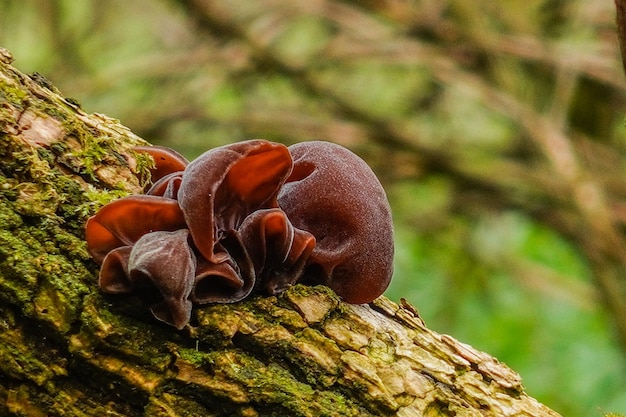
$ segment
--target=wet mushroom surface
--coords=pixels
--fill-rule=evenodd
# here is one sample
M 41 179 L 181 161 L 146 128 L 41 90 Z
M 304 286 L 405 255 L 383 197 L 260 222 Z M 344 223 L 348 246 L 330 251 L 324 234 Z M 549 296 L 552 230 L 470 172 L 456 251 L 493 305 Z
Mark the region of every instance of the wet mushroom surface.
M 238 302 L 254 292 L 274 295 L 297 283 L 329 286 L 348 303 L 368 303 L 383 293 L 389 284 L 393 270 L 393 232 L 390 207 L 383 188 L 372 170 L 360 157 L 340 145 L 321 141 L 304 142 L 289 146 L 258 139 L 235 143 L 212 149 L 190 162 L 175 151 L 162 147 L 139 147 L 134 150 L 150 155 L 156 161 L 145 194 L 123 197 L 104 206 L 86 222 L 87 247 L 94 260 L 100 265 L 99 284 L 103 292 L 113 294 L 150 290 L 159 292 L 162 300 L 150 306 L 151 313 L 161 321 L 181 329 L 189 322 L 193 305 Z

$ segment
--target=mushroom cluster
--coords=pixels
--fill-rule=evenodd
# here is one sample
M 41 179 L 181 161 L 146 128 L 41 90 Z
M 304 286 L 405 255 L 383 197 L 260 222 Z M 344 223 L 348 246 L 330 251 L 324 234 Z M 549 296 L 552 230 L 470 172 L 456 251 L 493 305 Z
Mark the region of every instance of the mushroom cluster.
M 366 163 L 352 152 L 338 145 L 320 141 L 303 142 L 289 147 L 263 140 L 249 140 L 212 149 L 190 162 L 171 149 L 153 146 L 135 148 L 154 157 L 156 167 L 151 170 L 152 184 L 144 194 L 125 197 L 103 206 L 86 224 L 86 239 L 89 252 L 100 265 L 99 285 L 104 292 L 118 294 L 150 288 L 158 290 L 160 301 L 150 307 L 157 319 L 181 329 L 189 322 L 193 304 L 228 303 L 241 300 L 254 291 L 276 294 L 297 282 L 327 285 L 349 303 L 366 303 L 381 295 L 387 287 L 392 276 L 393 238 L 390 208 L 381 184 Z

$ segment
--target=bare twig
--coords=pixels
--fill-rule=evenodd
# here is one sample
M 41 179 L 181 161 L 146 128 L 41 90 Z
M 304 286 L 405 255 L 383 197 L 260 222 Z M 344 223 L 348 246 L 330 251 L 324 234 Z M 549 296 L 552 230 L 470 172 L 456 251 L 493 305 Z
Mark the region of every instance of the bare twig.
M 625 72 L 626 70 L 626 0 L 615 0 L 616 12 L 617 32 L 620 46 L 620 50 L 622 58 L 622 62 Z

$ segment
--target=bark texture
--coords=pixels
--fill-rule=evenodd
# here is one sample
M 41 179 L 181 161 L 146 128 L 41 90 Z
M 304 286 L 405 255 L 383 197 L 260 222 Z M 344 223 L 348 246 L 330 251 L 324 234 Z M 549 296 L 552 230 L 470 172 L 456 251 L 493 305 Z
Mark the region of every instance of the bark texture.
M 129 148 L 146 143 L 117 122 L 99 114 L 86 115 L 73 100 L 64 98 L 42 76 L 24 75 L 11 66 L 11 54 L 0 49 L 0 415 L 41 416 L 189 416 L 193 415 L 216 416 L 559 416 L 526 394 L 517 374 L 491 356 L 427 329 L 414 308 L 403 302 L 398 305 L 383 297 L 368 305 L 346 305 L 329 288 L 296 286 L 277 297 L 253 297 L 240 303 L 195 308 L 191 324 L 180 332 L 156 322 L 139 296 L 106 297 L 97 290 L 97 266 L 88 256 L 83 239 L 83 226 L 87 217 L 108 201 L 141 189 L 139 178 L 150 162 Z

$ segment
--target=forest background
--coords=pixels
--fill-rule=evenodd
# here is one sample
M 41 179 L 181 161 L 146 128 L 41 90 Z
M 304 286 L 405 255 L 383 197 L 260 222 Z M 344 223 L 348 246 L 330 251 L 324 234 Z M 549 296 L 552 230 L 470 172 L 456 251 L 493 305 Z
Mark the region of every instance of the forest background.
M 106 0 L 0 0 L 0 46 L 10 49 L 21 72 L 39 72 L 87 111 L 112 116 L 152 143 L 173 147 L 191 159 L 209 148 L 254 137 L 289 143 L 322 138 L 349 147 L 368 161 L 383 182 L 393 208 L 397 243 L 394 280 L 385 295 L 397 302 L 402 296 L 417 307 L 428 326 L 492 354 L 521 374 L 528 393 L 565 416 L 595 416 L 610 411 L 626 413 L 626 126 L 626 84 L 619 56 L 612 1 L 606 0 L 456 0 L 312 1 Z

